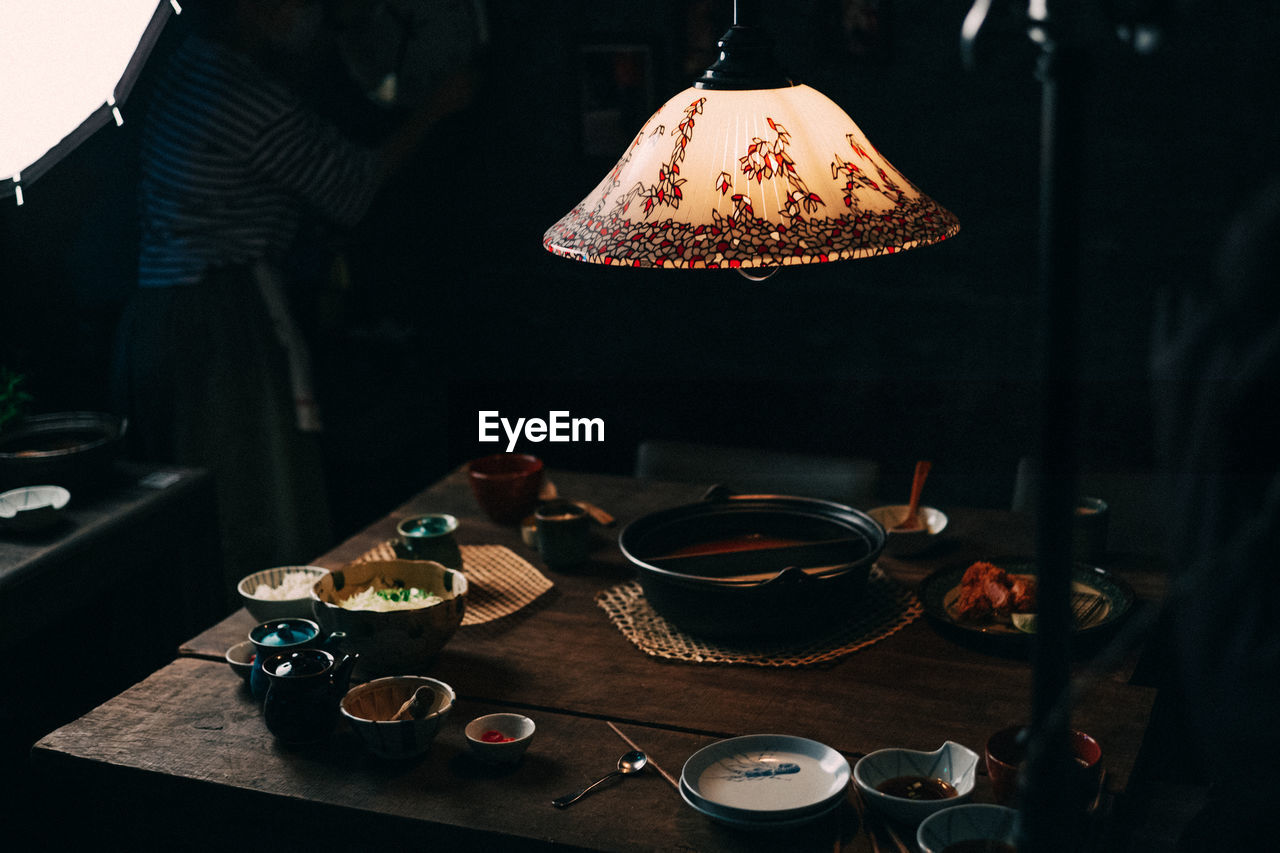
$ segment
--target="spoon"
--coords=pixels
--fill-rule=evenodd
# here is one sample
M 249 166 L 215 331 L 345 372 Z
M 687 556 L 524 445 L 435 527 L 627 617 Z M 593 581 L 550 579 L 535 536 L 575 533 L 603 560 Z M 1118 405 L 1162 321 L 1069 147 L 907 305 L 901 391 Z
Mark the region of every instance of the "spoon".
M 647 758 L 643 752 L 636 750 L 625 753 L 617 762 L 618 769 L 607 774 L 576 793 L 552 799 L 552 804 L 558 808 L 564 808 L 581 798 L 592 790 L 610 779 L 638 772 L 646 766 Z
M 890 529 L 896 531 L 908 531 L 920 529 L 922 525 L 918 512 L 921 494 L 925 480 L 932 465 L 929 461 L 921 460 L 916 463 L 908 507 L 905 515 Z
M 436 692 L 434 688 L 429 685 L 424 685 L 417 688 L 410 698 L 402 704 L 398 711 L 389 719 L 393 721 L 399 721 L 407 719 L 418 719 L 424 712 L 428 711 L 435 702 Z

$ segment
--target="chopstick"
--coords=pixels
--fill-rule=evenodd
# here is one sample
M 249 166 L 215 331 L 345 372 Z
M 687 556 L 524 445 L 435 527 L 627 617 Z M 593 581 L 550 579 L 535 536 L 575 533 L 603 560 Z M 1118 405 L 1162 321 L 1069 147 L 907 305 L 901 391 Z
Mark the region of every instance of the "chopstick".
M 857 787 L 852 785 L 852 801 L 859 820 L 860 828 L 866 835 L 870 842 L 873 853 L 884 853 L 875 834 L 867 819 L 867 812 L 864 801 Z
M 649 764 L 663 776 L 674 788 L 679 789 L 678 782 L 656 762 L 651 754 L 643 750 L 625 734 L 611 721 L 606 720 L 606 724 L 623 740 L 633 749 L 641 752 L 645 752 Z
M 888 835 L 898 853 L 911 853 L 911 849 L 906 845 L 891 824 L 887 821 L 878 821 L 879 825 Z
M 874 853 L 884 853 L 884 848 L 880 842 L 880 834 L 887 836 L 887 840 L 892 846 L 894 853 L 912 853 L 912 849 L 906 845 L 891 824 L 886 820 L 881 820 L 870 814 L 866 807 L 860 791 L 854 784 L 853 789 L 853 802 L 855 810 L 870 842 Z

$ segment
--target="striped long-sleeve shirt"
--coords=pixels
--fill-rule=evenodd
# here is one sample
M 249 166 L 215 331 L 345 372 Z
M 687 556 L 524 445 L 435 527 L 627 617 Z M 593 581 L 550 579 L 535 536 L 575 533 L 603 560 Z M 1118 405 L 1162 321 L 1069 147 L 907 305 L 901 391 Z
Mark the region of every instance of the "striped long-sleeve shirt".
M 194 284 L 208 267 L 275 258 L 289 246 L 307 209 L 344 226 L 354 224 L 366 210 L 375 190 L 376 154 L 353 144 L 300 102 L 285 85 L 268 76 L 251 60 L 214 41 L 191 37 L 176 50 L 163 76 L 159 79 L 143 136 L 140 196 L 142 227 L 139 284 L 146 287 Z

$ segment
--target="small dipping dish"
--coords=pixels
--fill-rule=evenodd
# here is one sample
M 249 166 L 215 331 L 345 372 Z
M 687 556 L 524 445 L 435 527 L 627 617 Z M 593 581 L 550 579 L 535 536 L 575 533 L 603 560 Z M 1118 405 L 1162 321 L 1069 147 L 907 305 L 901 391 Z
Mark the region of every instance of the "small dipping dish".
M 230 646 L 225 653 L 225 658 L 231 669 L 239 675 L 247 684 L 250 678 L 256 653 L 253 641 L 245 640 Z
M 61 513 L 69 501 L 71 495 L 67 489 L 54 485 L 38 485 L 14 489 L 0 494 L 0 527 L 23 533 L 33 533 L 49 529 L 61 520 Z
M 886 539 L 883 553 L 887 556 L 896 557 L 908 557 L 920 554 L 935 545 L 949 523 L 946 514 L 935 508 L 923 505 L 918 507 L 918 513 L 921 523 L 920 527 L 909 530 L 895 530 L 894 526 L 900 523 L 907 513 L 908 505 L 883 506 L 868 510 L 868 514 L 886 530 Z
M 870 808 L 894 820 L 911 825 L 918 824 L 932 814 L 968 801 L 973 792 L 980 759 L 977 753 L 955 742 L 947 741 L 938 749 L 932 752 L 895 748 L 881 749 L 868 754 L 856 763 L 853 770 L 854 782 Z
M 512 713 L 492 713 L 475 718 L 463 729 L 466 739 L 474 755 L 484 761 L 495 763 L 514 763 L 520 759 L 532 741 L 536 726 L 531 719 L 523 715 Z

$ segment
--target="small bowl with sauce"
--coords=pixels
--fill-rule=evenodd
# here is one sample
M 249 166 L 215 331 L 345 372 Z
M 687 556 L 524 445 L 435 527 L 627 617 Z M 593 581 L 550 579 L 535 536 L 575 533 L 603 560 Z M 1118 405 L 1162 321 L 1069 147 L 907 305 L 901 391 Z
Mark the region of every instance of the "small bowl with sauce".
M 1018 813 L 1014 808 L 990 804 L 965 804 L 944 809 L 926 818 L 918 828 L 916 838 L 921 853 L 1015 853 L 1015 825 Z
M 523 715 L 512 713 L 492 713 L 475 718 L 464 728 L 464 734 L 473 754 L 482 760 L 495 763 L 513 763 L 519 760 L 531 742 L 536 726 L 531 719 Z
M 882 749 L 866 755 L 855 764 L 853 772 L 854 781 L 867 804 L 886 817 L 910 825 L 916 825 L 932 814 L 967 801 L 971 797 L 980 760 L 978 754 L 955 742 L 947 741 L 937 750 L 929 752 L 897 748 Z

